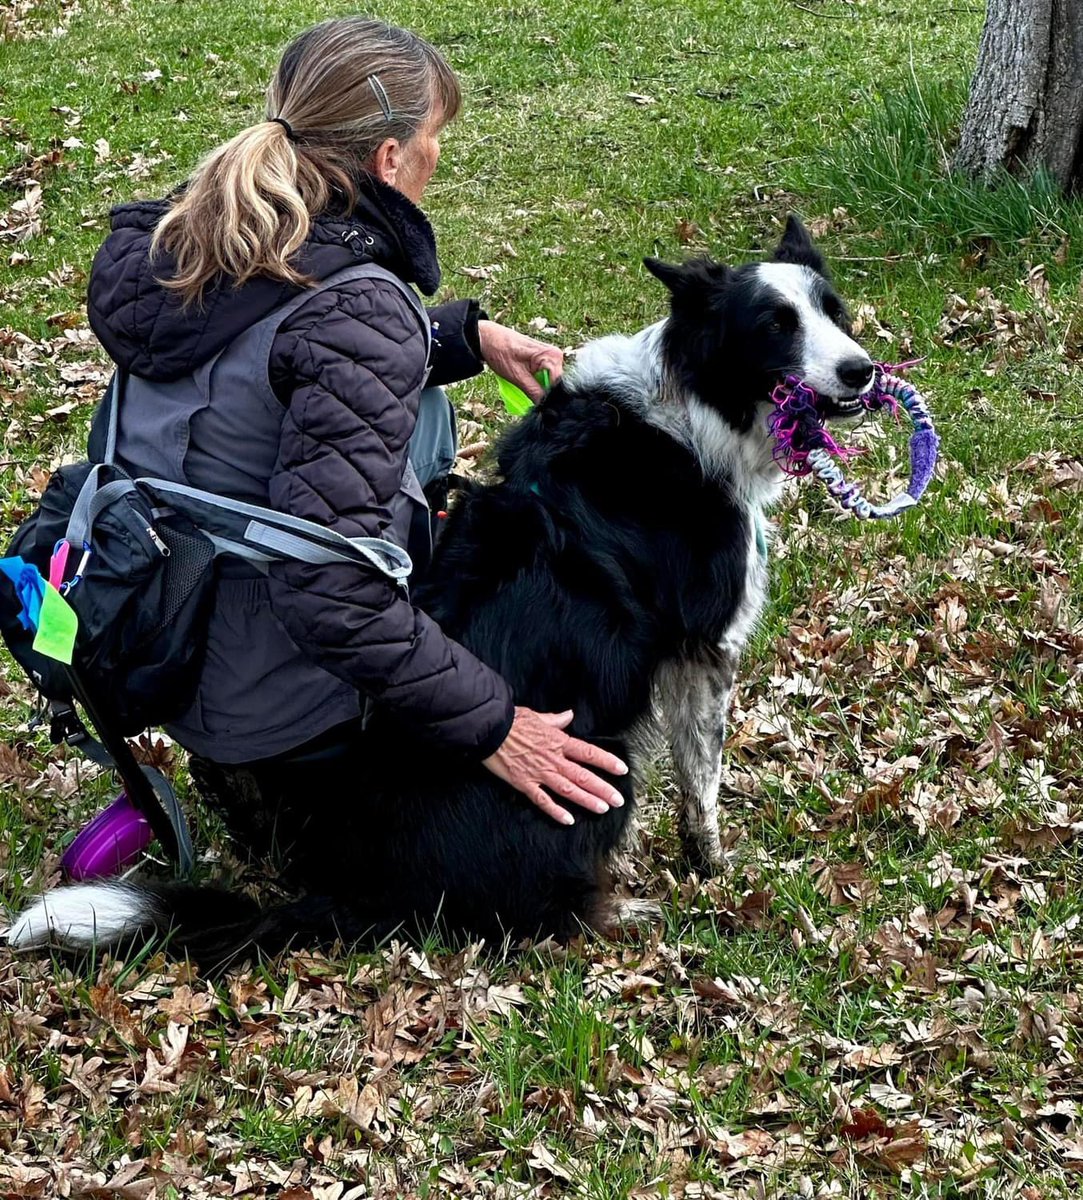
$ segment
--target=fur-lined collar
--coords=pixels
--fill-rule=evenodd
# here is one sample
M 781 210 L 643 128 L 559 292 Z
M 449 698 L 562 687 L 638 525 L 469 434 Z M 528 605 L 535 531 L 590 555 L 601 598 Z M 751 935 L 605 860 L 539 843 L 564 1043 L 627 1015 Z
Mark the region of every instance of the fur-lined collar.
M 170 198 L 126 204 L 112 210 L 112 231 L 94 259 L 88 287 L 88 315 L 92 328 L 113 360 L 132 374 L 165 381 L 191 373 L 242 332 L 299 293 L 298 286 L 263 277 L 252 278 L 238 288 L 227 278 L 207 289 L 202 304 L 183 308 L 176 294 L 162 284 L 174 271 L 169 255 L 162 253 L 152 261 L 149 254 L 152 233 L 170 205 Z M 308 238 L 294 259 L 300 271 L 320 280 L 361 260 L 376 261 L 430 296 L 439 287 L 440 275 L 433 229 L 422 211 L 402 194 L 368 176 L 362 182 L 357 203 L 349 216 L 325 214 L 314 219 Z

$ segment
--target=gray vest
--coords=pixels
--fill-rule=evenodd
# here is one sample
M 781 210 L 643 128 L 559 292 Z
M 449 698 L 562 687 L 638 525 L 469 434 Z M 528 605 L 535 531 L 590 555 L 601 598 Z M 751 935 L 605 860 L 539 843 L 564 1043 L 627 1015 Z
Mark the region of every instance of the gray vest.
M 375 276 L 393 282 L 414 304 L 428 339 L 428 321 L 419 299 L 396 276 L 373 264 L 359 264 L 334 274 L 253 325 L 190 376 L 165 383 L 128 376 L 116 436 L 116 462 L 132 475 L 168 480 L 254 506 L 268 506 L 268 484 L 276 464 L 285 408 L 270 386 L 269 361 L 273 341 L 281 324 L 317 292 L 349 280 Z M 206 656 L 195 703 L 166 729 L 185 749 L 222 763 L 239 763 L 283 753 L 362 713 L 364 698 L 352 687 L 312 662 L 294 643 L 272 610 L 265 571 L 242 557 L 220 557 L 216 598 L 207 633 Z M 405 549 L 415 506 L 426 502 L 411 465 L 407 463 L 401 488 L 380 536 Z

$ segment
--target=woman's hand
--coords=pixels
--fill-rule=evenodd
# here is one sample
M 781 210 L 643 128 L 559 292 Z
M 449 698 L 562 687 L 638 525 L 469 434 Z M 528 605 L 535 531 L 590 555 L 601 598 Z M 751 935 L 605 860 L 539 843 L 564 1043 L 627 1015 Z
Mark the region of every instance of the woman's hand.
M 615 775 L 627 775 L 628 767 L 612 754 L 562 732 L 573 719 L 572 711 L 556 714 L 542 714 L 525 707 L 516 707 L 512 726 L 504 742 L 484 763 L 489 770 L 524 794 L 545 814 L 565 825 L 575 824 L 572 815 L 552 799 L 545 788 L 564 799 L 599 814 L 624 804 L 623 796 L 586 766 L 596 767 Z
M 491 321 L 483 320 L 477 324 L 483 361 L 495 372 L 520 388 L 536 403 L 542 396 L 543 389 L 534 376 L 543 370 L 548 370 L 551 384 L 561 377 L 563 369 L 563 353 L 559 348 L 539 341 Z

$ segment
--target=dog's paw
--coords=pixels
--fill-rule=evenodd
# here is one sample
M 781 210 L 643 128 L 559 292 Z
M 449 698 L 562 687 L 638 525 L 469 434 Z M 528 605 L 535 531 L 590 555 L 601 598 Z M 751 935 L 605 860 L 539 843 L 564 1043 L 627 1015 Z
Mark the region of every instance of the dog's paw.
M 604 909 L 596 923 L 596 927 L 603 935 L 619 939 L 621 935 L 631 932 L 646 932 L 662 923 L 662 905 L 657 901 L 643 898 L 612 896 L 605 901 Z
M 702 877 L 706 878 L 728 873 L 732 867 L 734 855 L 725 851 L 716 831 L 712 836 L 701 830 L 693 831 L 682 831 L 681 842 L 683 860 L 691 870 Z
M 628 897 L 617 897 L 614 902 L 612 915 L 615 923 L 623 926 L 645 924 L 656 924 L 662 920 L 662 907 L 660 902 L 651 899 Z

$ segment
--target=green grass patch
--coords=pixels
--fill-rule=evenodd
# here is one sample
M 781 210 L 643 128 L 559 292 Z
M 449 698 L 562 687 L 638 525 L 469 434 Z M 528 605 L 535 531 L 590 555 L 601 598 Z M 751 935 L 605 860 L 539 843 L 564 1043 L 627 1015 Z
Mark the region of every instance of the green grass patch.
M 955 252 L 961 247 L 982 258 L 1042 261 L 1045 254 L 1064 279 L 1077 279 L 1083 258 L 1083 201 L 1066 198 L 1046 174 L 1020 178 L 1004 172 L 989 186 L 950 169 L 966 97 L 966 80 L 926 81 L 915 73 L 908 84 L 896 90 L 869 91 L 865 111 L 852 133 L 821 158 L 799 165 L 793 173 L 799 187 L 856 213 L 876 211 L 885 249 L 909 256 L 917 252 Z
M 81 964 L 0 953 L 0 1191 L 99 1189 L 128 1169 L 166 1194 L 461 1195 L 689 1196 L 1068 1197 L 1079 1191 L 1083 729 L 1083 489 L 1072 465 L 1083 458 L 1081 211 L 1038 178 L 977 187 L 947 170 L 982 19 L 978 7 L 905 0 L 881 3 L 672 0 L 459 4 L 453 12 L 390 1 L 378 13 L 430 35 L 461 73 L 467 101 L 426 201 L 443 250 L 442 298 L 477 294 L 492 314 L 568 346 L 659 318 L 665 299 L 639 260 L 706 252 L 733 263 L 763 256 L 791 209 L 812 223 L 871 348 L 886 361 L 923 357 L 913 376 L 939 418 L 944 468 L 919 510 L 893 526 L 857 528 L 810 485 L 792 487 L 778 514 L 770 606 L 747 657 L 732 716 L 722 835 L 732 867 L 716 880 L 689 879 L 674 838 L 672 781 L 663 757 L 648 775 L 643 842 L 631 849 L 628 886 L 664 902 L 661 928 L 638 939 L 570 948 L 448 947 L 437 930 L 423 947 L 281 958 L 210 985 L 151 946 L 120 964 L 102 956 Z M 106 368 L 85 328 L 82 290 L 112 204 L 169 191 L 210 147 L 260 116 L 262 90 L 284 42 L 307 22 L 356 7 L 344 0 L 7 2 L 0 5 L 0 520 L 10 529 L 32 506 L 49 468 L 79 450 Z M 112 792 L 26 727 L 31 695 L 7 664 L 0 766 L 0 892 L 10 908 L 54 882 L 61 848 Z M 210 815 L 188 797 L 205 874 L 268 887 Z M 874 487 L 899 465 L 905 438 L 888 425 L 858 434 L 869 450 L 851 469 Z M 494 387 L 484 377 L 456 390 L 468 436 L 489 437 L 504 421 Z M 187 792 L 182 755 L 169 768 Z

